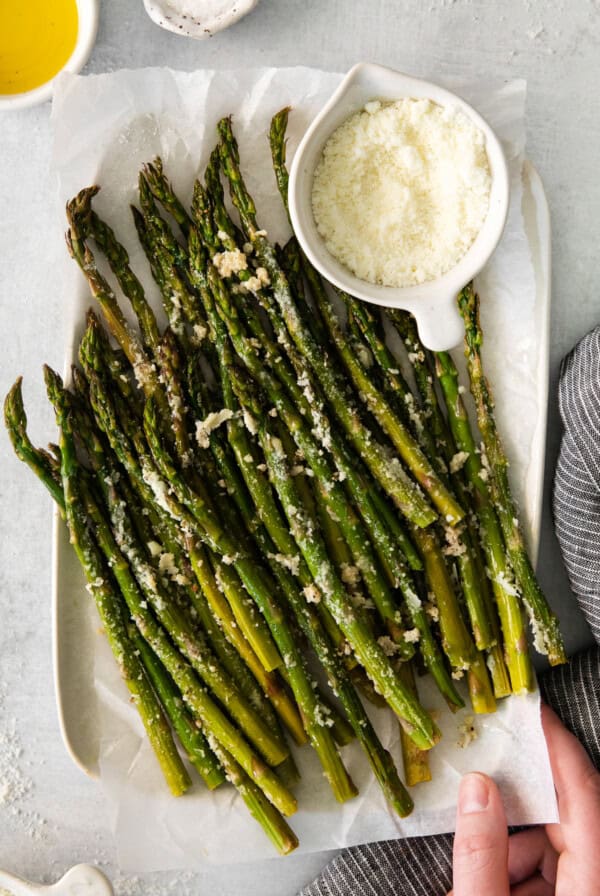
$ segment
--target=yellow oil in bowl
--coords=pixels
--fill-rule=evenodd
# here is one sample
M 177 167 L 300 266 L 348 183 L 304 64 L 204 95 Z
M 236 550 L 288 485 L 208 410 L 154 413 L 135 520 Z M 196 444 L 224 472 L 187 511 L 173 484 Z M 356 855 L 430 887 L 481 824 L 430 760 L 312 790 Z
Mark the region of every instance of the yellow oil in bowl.
M 0 0 L 0 94 L 10 95 L 23 93 L 37 88 L 51 80 L 63 67 L 70 57 L 76 45 L 79 20 L 76 0 Z

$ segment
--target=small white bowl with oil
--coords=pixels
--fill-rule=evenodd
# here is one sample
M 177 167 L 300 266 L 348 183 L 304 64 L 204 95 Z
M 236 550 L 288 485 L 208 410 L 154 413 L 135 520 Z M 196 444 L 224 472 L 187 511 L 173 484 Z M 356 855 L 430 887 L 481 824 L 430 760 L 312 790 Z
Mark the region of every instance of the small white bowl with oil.
M 0 111 L 23 108 L 47 101 L 52 95 L 54 79 L 62 71 L 79 72 L 88 60 L 97 34 L 99 10 L 99 0 L 17 0 L 3 5 L 0 22 Z

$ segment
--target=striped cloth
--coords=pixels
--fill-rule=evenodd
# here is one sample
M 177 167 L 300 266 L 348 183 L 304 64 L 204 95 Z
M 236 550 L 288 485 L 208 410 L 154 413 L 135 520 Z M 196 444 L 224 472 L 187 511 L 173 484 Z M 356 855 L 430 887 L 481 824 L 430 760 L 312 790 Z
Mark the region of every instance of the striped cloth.
M 600 326 L 583 339 L 564 360 L 561 369 L 559 400 L 564 432 L 555 478 L 554 505 L 556 528 L 572 587 L 599 645 L 600 641 L 600 464 Z M 303 890 L 299 896 L 445 896 L 451 887 L 452 834 L 383 842 L 347 849 L 332 861 L 315 881 Z M 540 679 L 541 694 L 586 747 L 596 766 L 600 768 L 600 645 L 570 659 L 570 664 L 549 670 Z
M 573 589 L 596 639 L 600 643 L 600 507 L 600 326 L 584 338 L 562 362 L 559 390 L 559 407 L 564 426 L 564 432 L 555 479 L 554 508 L 556 530 Z

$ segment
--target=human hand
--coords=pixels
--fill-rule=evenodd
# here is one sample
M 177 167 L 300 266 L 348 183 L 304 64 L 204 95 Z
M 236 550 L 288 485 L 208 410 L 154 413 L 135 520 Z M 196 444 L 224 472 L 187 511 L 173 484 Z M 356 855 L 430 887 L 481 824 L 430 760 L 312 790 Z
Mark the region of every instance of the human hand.
M 505 814 L 499 791 L 491 779 L 480 773 L 467 774 L 461 782 L 453 856 L 453 889 L 448 896 L 574 896 L 598 896 L 600 892 L 600 777 L 583 747 L 548 706 L 542 706 L 542 721 L 547 743 L 557 797 L 560 823 L 530 829 L 508 837 Z

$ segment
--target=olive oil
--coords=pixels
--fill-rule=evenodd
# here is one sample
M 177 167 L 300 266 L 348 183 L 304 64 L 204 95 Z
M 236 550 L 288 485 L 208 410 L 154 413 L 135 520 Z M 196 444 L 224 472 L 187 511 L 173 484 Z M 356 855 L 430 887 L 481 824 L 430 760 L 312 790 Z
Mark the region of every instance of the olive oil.
M 48 82 L 61 70 L 71 56 L 76 44 L 78 28 L 78 13 L 76 0 L 0 0 L 0 94 L 17 94 L 29 91 Z

